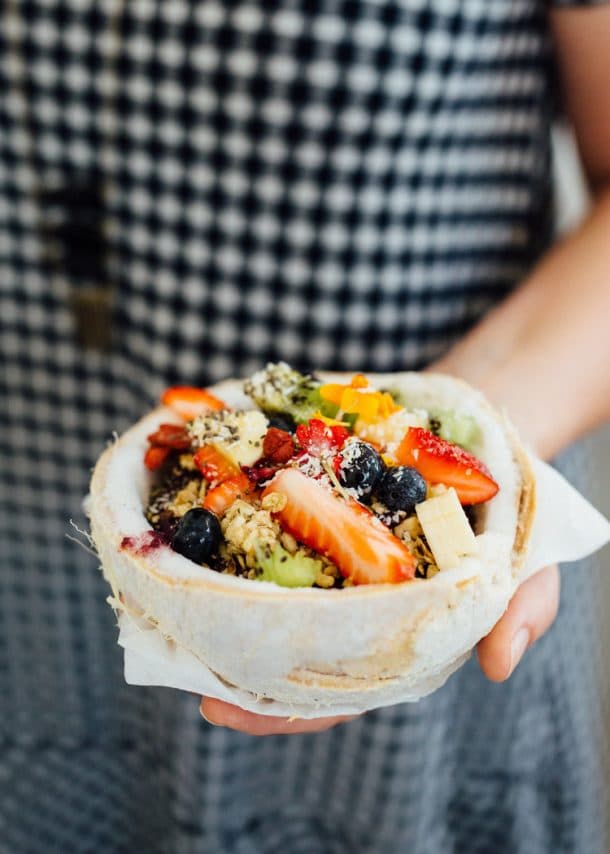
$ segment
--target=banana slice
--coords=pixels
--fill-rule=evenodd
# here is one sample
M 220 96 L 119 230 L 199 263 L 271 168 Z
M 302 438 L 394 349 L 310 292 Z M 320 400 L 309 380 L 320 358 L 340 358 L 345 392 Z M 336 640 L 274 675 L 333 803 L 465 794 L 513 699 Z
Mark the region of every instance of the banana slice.
M 217 439 L 212 443 L 237 466 L 251 466 L 258 460 L 262 453 L 262 442 L 267 429 L 267 420 L 263 413 L 257 411 L 235 412 L 235 434 L 230 437 Z
M 428 499 L 416 506 L 416 513 L 438 567 L 441 571 L 457 565 L 461 557 L 477 553 L 478 543 L 453 487 L 444 492 Z
M 188 428 L 191 435 L 198 445 L 212 444 L 232 462 L 236 467 L 253 465 L 261 456 L 263 440 L 266 433 L 268 422 L 264 414 L 258 410 L 238 411 L 226 410 L 212 415 L 202 415 L 195 418 Z

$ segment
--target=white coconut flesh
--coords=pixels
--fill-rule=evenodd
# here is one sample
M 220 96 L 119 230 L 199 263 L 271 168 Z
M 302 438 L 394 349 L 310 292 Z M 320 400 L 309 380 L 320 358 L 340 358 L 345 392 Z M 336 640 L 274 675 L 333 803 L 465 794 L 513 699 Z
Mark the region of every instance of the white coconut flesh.
M 189 561 L 156 539 L 144 514 L 153 477 L 142 464 L 148 436 L 161 422 L 180 422 L 170 410 L 160 407 L 146 416 L 105 451 L 94 470 L 89 508 L 92 536 L 98 550 L 105 576 L 123 606 L 151 620 L 163 634 L 189 650 L 222 679 L 246 692 L 292 704 L 296 713 L 331 713 L 334 707 L 365 705 L 369 707 L 416 699 L 439 687 L 501 616 L 519 582 L 518 567 L 524 556 L 533 510 L 533 478 L 527 460 L 508 423 L 471 387 L 443 375 L 406 373 L 368 376 L 373 387 L 398 389 L 412 407 L 434 410 L 449 409 L 474 415 L 484 438 L 477 452 L 501 487 L 496 496 L 484 506 L 477 523 L 478 552 L 429 579 L 416 579 L 399 584 L 366 585 L 337 590 L 309 588 L 290 589 L 217 572 Z M 214 386 L 213 392 L 235 408 L 252 408 L 252 402 L 242 394 L 242 381 L 230 380 Z M 347 374 L 320 374 L 324 381 L 349 382 Z

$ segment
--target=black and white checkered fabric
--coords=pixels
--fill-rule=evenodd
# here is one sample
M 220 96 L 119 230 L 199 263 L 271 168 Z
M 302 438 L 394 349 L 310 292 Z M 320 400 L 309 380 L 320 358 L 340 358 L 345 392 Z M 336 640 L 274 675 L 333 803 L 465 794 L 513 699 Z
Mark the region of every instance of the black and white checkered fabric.
M 552 71 L 543 0 L 286 0 L 271 4 L 209 0 L 6 0 L 0 20 L 0 309 L 2 360 L 0 455 L 0 852 L 210 852 L 318 854 L 325 852 L 600 852 L 597 660 L 588 637 L 595 615 L 595 593 L 573 567 L 565 581 L 562 618 L 507 685 L 491 686 L 471 663 L 434 696 L 416 705 L 385 709 L 323 735 L 257 740 L 203 724 L 192 696 L 124 686 L 113 620 L 95 561 L 65 538 L 69 517 L 79 518 L 90 467 L 112 431 L 125 429 L 169 382 L 202 383 L 253 370 L 269 359 L 284 358 L 299 366 L 390 370 L 422 366 L 439 354 L 517 283 L 547 243 L 550 231 L 549 129 L 553 99 Z M 111 348 L 91 349 L 78 345 L 78 308 L 94 289 L 112 299 Z M 583 464 L 572 457 L 572 475 L 583 474 Z

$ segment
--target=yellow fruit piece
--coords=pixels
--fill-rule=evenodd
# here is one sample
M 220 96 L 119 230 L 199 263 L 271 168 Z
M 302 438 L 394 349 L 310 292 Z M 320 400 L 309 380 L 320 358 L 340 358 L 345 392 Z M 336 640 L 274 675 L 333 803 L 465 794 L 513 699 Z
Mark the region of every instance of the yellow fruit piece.
M 267 429 L 267 420 L 262 412 L 254 410 L 250 411 L 231 413 L 232 422 L 228 429 L 213 439 L 211 443 L 222 453 L 238 468 L 242 466 L 251 466 L 261 457 L 263 440 Z
M 368 387 L 369 383 L 367 378 L 363 374 L 359 373 L 360 374 L 355 374 L 352 378 L 351 383 L 351 387 L 356 389 L 359 388 L 364 388 Z
M 341 399 L 345 386 L 338 384 L 325 384 L 320 387 L 320 391 L 321 397 L 325 400 L 333 403 L 338 406 L 340 405 Z
M 338 420 L 325 416 L 318 410 L 312 417 L 312 419 L 316 419 L 322 421 L 328 426 L 341 426 L 348 427 L 350 422 L 346 422 Z
M 369 388 L 368 380 L 361 374 L 355 374 L 349 385 L 336 384 L 332 383 L 321 386 L 320 393 L 323 399 L 333 403 L 338 406 L 341 412 L 358 414 L 359 418 L 366 422 L 370 422 L 382 418 L 386 418 L 393 413 L 401 409 L 387 392 L 380 392 Z
M 455 567 L 463 556 L 474 554 L 478 551 L 478 543 L 453 487 L 436 496 L 428 499 L 416 506 L 416 514 L 436 563 L 441 571 Z
M 377 393 L 380 395 L 379 412 L 379 417 L 384 418 L 388 417 L 392 414 L 399 411 L 402 407 L 396 404 L 389 393 L 386 392 L 382 393 Z
M 379 407 L 379 403 L 376 392 L 363 392 L 356 389 L 348 388 L 343 391 L 341 399 L 340 407 L 343 411 L 353 413 L 358 413 L 363 419 L 368 421 L 377 415 Z

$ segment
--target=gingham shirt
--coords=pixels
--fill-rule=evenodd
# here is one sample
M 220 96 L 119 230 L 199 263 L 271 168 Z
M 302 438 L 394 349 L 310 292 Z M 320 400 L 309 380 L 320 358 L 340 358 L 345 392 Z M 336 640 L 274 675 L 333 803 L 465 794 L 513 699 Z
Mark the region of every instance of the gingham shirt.
M 188 694 L 125 686 L 114 623 L 96 561 L 65 538 L 70 516 L 78 520 L 91 466 L 109 436 L 138 417 L 169 382 L 207 383 L 281 357 L 301 367 L 391 370 L 418 367 L 437 356 L 516 285 L 548 242 L 550 231 L 549 128 L 553 110 L 553 71 L 543 0 L 284 0 L 274 4 L 176 0 L 7 0 L 0 22 L 0 310 L 2 358 L 0 652 L 0 852 L 210 852 L 318 854 L 322 852 L 601 852 L 597 676 L 588 628 L 595 618 L 593 589 L 573 567 L 565 581 L 561 618 L 507 685 L 492 686 L 471 662 L 435 695 L 415 705 L 387 708 L 322 735 L 258 740 L 204 724 Z M 112 348 L 86 349 L 76 341 L 78 309 L 94 286 L 112 297 Z

